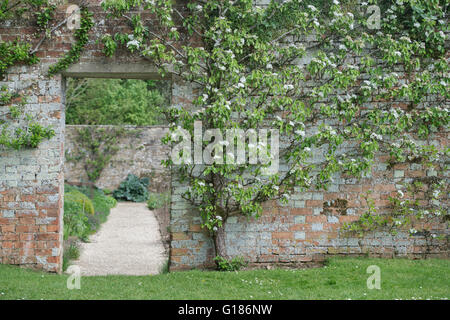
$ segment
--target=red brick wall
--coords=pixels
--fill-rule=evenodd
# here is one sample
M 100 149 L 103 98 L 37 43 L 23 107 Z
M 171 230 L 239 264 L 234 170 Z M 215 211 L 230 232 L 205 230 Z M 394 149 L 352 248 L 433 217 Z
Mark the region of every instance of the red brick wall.
M 41 123 L 52 125 L 57 133 L 55 137 L 42 143 L 37 149 L 16 151 L 0 149 L 0 263 L 17 264 L 57 272 L 61 270 L 62 244 L 64 130 L 63 79 L 60 75 L 50 78 L 46 76 L 46 69 L 71 48 L 70 44 L 74 42 L 73 33 L 63 26 L 52 39 L 44 42 L 36 54 L 42 61 L 37 65 L 10 68 L 7 78 L 0 83 L 15 89 L 21 89 L 29 98 L 26 112 L 33 113 Z M 428 250 L 420 238 L 410 239 L 401 235 L 396 238 L 377 233 L 362 239 L 343 236 L 340 229 L 342 223 L 354 220 L 364 211 L 363 192 L 373 189 L 376 206 L 383 210 L 388 204 L 388 196 L 396 192 L 396 183 L 409 177 L 418 177 L 426 175 L 426 170 L 410 164 L 387 169 L 380 164 L 375 167 L 371 176 L 359 182 L 343 177 L 327 192 L 298 193 L 288 206 L 268 203 L 261 218 L 255 222 L 229 221 L 225 230 L 228 255 L 243 255 L 253 263 L 281 263 L 310 261 L 323 258 L 327 254 L 363 254 L 368 251 L 387 256 L 395 254 L 414 254 Z M 211 266 L 213 253 L 210 239 L 200 228 L 199 215 L 181 199 L 180 194 L 183 186 L 173 177 L 172 189 L 173 193 L 171 212 L 171 270 L 205 266 Z M 80 59 L 81 63 L 92 62 L 103 64 L 106 71 L 109 66 L 125 63 L 142 62 L 140 58 L 120 49 L 113 58 L 105 58 L 101 52 L 101 44 L 95 43 L 100 35 L 128 29 L 125 22 L 109 19 L 99 5 L 100 1 L 91 1 L 90 11 L 94 13 L 95 26 L 90 35 L 90 41 Z M 0 40 L 28 39 L 37 44 L 40 39 L 32 37 L 36 30 L 32 21 L 20 20 L 0 26 Z M 187 105 L 192 101 L 195 90 L 189 85 L 174 79 L 172 103 Z M 448 256 L 448 248 L 437 242 L 430 250 Z M 437 144 L 448 145 L 448 133 L 444 132 L 434 137 Z M 326 202 L 339 199 L 345 200 L 345 207 L 329 206 Z M 56 21 L 63 21 L 66 6 L 59 6 Z M 435 226 L 448 232 L 448 226 Z M 442 204 L 448 207 L 448 199 Z

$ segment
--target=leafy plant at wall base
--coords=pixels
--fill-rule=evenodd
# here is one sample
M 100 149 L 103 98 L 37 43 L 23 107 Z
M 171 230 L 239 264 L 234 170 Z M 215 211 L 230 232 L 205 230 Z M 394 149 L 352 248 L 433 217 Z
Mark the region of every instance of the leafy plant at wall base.
M 118 200 L 124 200 L 138 202 L 143 202 L 147 200 L 149 196 L 148 188 L 149 182 L 149 178 L 144 178 L 140 179 L 136 176 L 132 174 L 129 174 L 126 179 L 120 185 L 118 189 L 113 192 L 113 196 Z
M 246 266 L 248 264 L 244 261 L 244 257 L 234 257 L 230 259 L 220 256 L 216 256 L 214 259 L 215 262 L 219 271 L 237 271 Z

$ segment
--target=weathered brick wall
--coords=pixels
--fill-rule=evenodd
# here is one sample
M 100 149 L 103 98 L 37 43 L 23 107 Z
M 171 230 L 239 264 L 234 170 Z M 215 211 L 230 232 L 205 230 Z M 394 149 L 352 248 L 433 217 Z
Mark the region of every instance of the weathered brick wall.
M 162 144 L 161 140 L 168 130 L 165 126 L 151 126 L 145 127 L 125 126 L 123 134 L 117 138 L 117 144 L 114 145 L 119 148 L 117 153 L 113 155 L 107 166 L 103 169 L 99 178 L 94 185 L 103 189 L 115 190 L 120 184 L 126 178 L 128 174 L 133 174 L 139 177 L 149 177 L 150 181 L 149 190 L 153 192 L 162 192 L 170 190 L 170 171 L 162 165 L 161 161 L 167 159 L 170 150 L 168 146 Z M 67 161 L 75 155 L 78 155 L 79 151 L 78 130 L 82 129 L 86 127 L 96 128 L 108 126 L 90 126 L 66 125 L 65 142 L 65 153 L 66 159 L 64 167 L 64 177 L 65 181 L 71 184 L 82 184 L 87 182 L 88 178 L 85 170 L 83 166 L 83 160 L 77 161 Z
M 37 53 L 41 60 L 39 65 L 28 67 L 17 67 L 9 69 L 7 79 L 0 83 L 24 91 L 28 96 L 27 112 L 33 113 L 40 122 L 52 125 L 56 132 L 56 137 L 42 143 L 37 149 L 16 151 L 0 149 L 0 263 L 18 264 L 50 271 L 60 271 L 63 209 L 64 113 L 63 76 L 48 78 L 45 73 L 49 65 L 56 62 L 60 56 L 68 51 L 73 40 L 73 32 L 63 27 L 51 41 L 45 41 Z M 364 210 L 365 205 L 362 201 L 363 191 L 372 190 L 376 206 L 381 209 L 388 207 L 388 196 L 394 194 L 400 182 L 415 177 L 434 175 L 415 164 L 398 165 L 392 169 L 380 164 L 372 170 L 372 175 L 360 181 L 343 177 L 336 177 L 334 184 L 328 192 L 297 193 L 287 207 L 270 202 L 266 204 L 264 212 L 260 219 L 249 222 L 231 218 L 226 227 L 227 255 L 243 255 L 253 263 L 281 263 L 310 261 L 324 258 L 324 254 L 360 254 L 368 251 L 387 256 L 394 254 L 414 254 L 429 251 L 447 255 L 449 250 L 438 243 L 430 247 L 425 246 L 423 237 L 409 238 L 405 235 L 392 237 L 377 233 L 363 239 L 345 237 L 339 230 L 343 222 L 355 220 Z M 97 1 L 90 1 L 90 11 L 94 13 L 95 26 L 91 33 L 91 38 L 78 64 L 63 73 L 68 76 L 157 78 L 157 72 L 137 56 L 119 49 L 114 57 L 106 58 L 100 51 L 102 46 L 94 41 L 102 34 L 127 30 L 126 21 L 108 19 Z M 171 269 L 175 270 L 212 265 L 213 252 L 210 238 L 200 227 L 200 216 L 180 196 L 186 187 L 173 176 L 170 230 L 172 234 L 171 249 Z M 9 22 L 0 27 L 1 41 L 13 40 L 17 37 L 32 39 L 36 43 L 40 40 L 33 37 L 35 26 L 26 20 Z M 172 103 L 188 108 L 196 93 L 195 87 L 172 78 Z M 448 132 L 443 132 L 435 135 L 433 143 L 448 146 Z M 59 6 L 57 21 L 64 19 L 65 6 Z M 448 232 L 448 225 L 438 226 L 444 232 Z M 449 207 L 446 201 L 442 206 Z
M 56 132 L 56 136 L 49 141 L 43 142 L 38 149 L 15 151 L 0 149 L 0 263 L 31 265 L 51 271 L 59 271 L 61 264 L 61 244 L 62 236 L 61 232 L 62 190 L 63 174 L 62 176 L 64 129 L 64 114 L 61 102 L 61 78 L 58 76 L 51 79 L 42 78 L 40 74 L 45 66 L 39 67 L 17 67 L 9 70 L 8 79 L 0 84 L 4 84 L 15 90 L 22 90 L 29 94 L 29 102 L 27 106 L 27 111 L 37 116 L 42 124 L 52 125 Z
M 434 176 L 435 170 L 427 170 L 416 164 L 400 164 L 389 170 L 384 164 L 374 166 L 370 177 L 359 180 L 341 177 L 336 179 L 327 192 L 314 191 L 294 193 L 288 205 L 281 205 L 274 201 L 266 203 L 261 218 L 248 220 L 244 217 L 230 217 L 225 226 L 225 238 L 226 256 L 242 256 L 252 264 L 292 264 L 321 261 L 328 255 L 367 255 L 385 257 L 401 256 L 418 257 L 428 256 L 441 257 L 448 257 L 448 242 L 434 239 L 428 242 L 420 235 L 411 237 L 404 231 L 395 236 L 385 232 L 373 232 L 361 237 L 341 231 L 343 224 L 357 220 L 367 209 L 364 196 L 367 191 L 372 191 L 370 197 L 375 200 L 375 205 L 381 213 L 389 210 L 389 196 L 396 197 L 401 182 L 409 182 L 414 178 L 430 179 Z M 175 180 L 172 183 L 172 219 L 171 270 L 189 269 L 193 267 L 213 267 L 213 244 L 207 233 L 201 229 L 200 215 L 180 195 L 186 187 Z M 434 232 L 448 235 L 448 224 L 434 226 Z M 444 199 L 441 204 L 444 208 L 448 208 L 448 199 Z M 446 134 L 438 134 L 437 139 L 446 139 Z M 424 197 L 421 203 L 428 204 Z
M 58 75 L 48 78 L 47 73 L 48 67 L 53 64 L 68 51 L 74 41 L 73 32 L 64 26 L 55 33 L 51 41 L 44 41 L 36 54 L 40 59 L 39 64 L 31 66 L 21 66 L 8 69 L 8 75 L 0 84 L 20 91 L 29 98 L 25 111 L 33 115 L 37 121 L 45 125 L 51 125 L 56 133 L 55 137 L 40 144 L 38 149 L 14 151 L 0 148 L 0 263 L 22 265 L 33 268 L 60 273 L 62 264 L 63 199 L 64 173 L 64 136 L 65 132 L 64 103 L 64 76 Z M 95 26 L 91 32 L 90 41 L 82 55 L 78 65 L 91 76 L 111 75 L 111 77 L 153 78 L 157 79 L 157 73 L 150 67 L 142 67 L 142 63 L 149 64 L 138 57 L 120 50 L 114 58 L 106 58 L 101 52 L 101 46 L 96 41 L 100 35 L 129 29 L 126 22 L 107 18 L 100 5 L 100 1 L 90 1 L 89 10 L 94 13 Z M 34 21 L 25 19 L 8 21 L 0 26 L 0 40 L 11 41 L 17 38 L 31 41 L 36 45 L 41 38 L 34 37 L 36 26 Z M 63 21 L 67 4 L 58 7 L 55 21 Z M 76 68 L 69 76 L 87 76 Z M 99 70 L 93 70 L 91 66 L 83 67 L 90 63 L 95 63 Z M 119 66 L 119 73 L 113 66 Z M 73 5 L 81 1 L 71 1 Z
M 445 240 L 432 239 L 427 241 L 420 233 L 410 238 L 409 232 L 400 232 L 395 236 L 385 232 L 371 232 L 362 237 L 343 231 L 343 225 L 357 220 L 368 208 L 364 198 L 367 191 L 371 191 L 370 197 L 379 213 L 388 213 L 391 209 L 389 197 L 398 198 L 398 190 L 405 190 L 403 184 L 408 184 L 418 179 L 424 182 L 434 179 L 437 171 L 444 172 L 443 178 L 448 182 L 449 171 L 446 166 L 448 161 L 444 156 L 434 168 L 428 168 L 416 163 L 397 164 L 391 167 L 387 165 L 389 157 L 384 154 L 379 154 L 371 173 L 359 180 L 344 176 L 335 176 L 333 183 L 327 191 L 294 192 L 287 206 L 272 201 L 265 204 L 262 217 L 248 221 L 246 217 L 230 217 L 225 225 L 225 254 L 229 257 L 242 256 L 252 264 L 294 264 L 306 262 L 310 263 L 321 261 L 328 255 L 369 255 L 385 257 L 401 256 L 416 257 L 431 256 L 448 257 L 448 222 L 434 225 L 433 232 L 446 236 Z M 201 228 L 200 214 L 182 198 L 182 194 L 186 189 L 186 185 L 178 181 L 177 177 L 173 175 L 172 190 L 171 229 L 172 233 L 171 252 L 171 270 L 181 270 L 196 267 L 212 267 L 214 255 L 213 243 L 207 232 Z M 429 137 L 428 143 L 441 148 L 448 146 L 449 132 L 443 130 Z M 313 90 L 317 84 L 311 79 L 306 79 L 302 85 L 303 93 Z M 306 39 L 296 39 L 306 48 L 315 47 L 314 36 Z M 319 163 L 324 160 L 324 152 L 317 148 L 313 153 L 313 161 Z M 423 194 L 415 194 L 416 199 L 424 206 L 431 205 L 430 200 Z M 393 101 L 393 108 L 407 109 L 407 105 L 404 100 Z M 310 62 L 313 56 L 310 52 L 297 62 L 301 65 Z M 448 195 L 445 195 L 437 205 L 448 210 Z M 404 70 L 399 66 L 395 69 L 400 79 L 405 79 Z M 349 58 L 348 64 L 360 64 L 360 57 Z M 436 96 L 430 95 L 426 98 L 426 105 L 436 101 Z M 352 142 L 346 142 L 343 147 L 343 151 L 352 149 Z M 374 108 L 382 105 L 382 101 L 377 101 L 366 108 Z M 280 161 L 280 172 L 286 171 L 287 167 Z M 326 120 L 327 125 L 335 125 L 332 120 Z M 316 129 L 311 124 L 307 131 Z

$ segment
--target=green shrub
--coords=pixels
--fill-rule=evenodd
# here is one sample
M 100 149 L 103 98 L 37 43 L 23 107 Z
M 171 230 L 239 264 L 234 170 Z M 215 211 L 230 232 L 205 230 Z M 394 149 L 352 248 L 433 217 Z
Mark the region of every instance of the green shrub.
M 83 212 L 94 215 L 93 214 L 95 213 L 94 206 L 91 200 L 83 193 L 75 189 L 73 189 L 66 193 L 65 194 L 65 201 L 70 202 L 75 202 L 80 204 L 82 209 L 83 209 Z
M 219 271 L 237 271 L 246 266 L 248 264 L 244 261 L 244 257 L 235 257 L 231 259 L 230 260 L 220 256 L 216 256 L 214 259 L 215 262 Z
M 84 207 L 80 201 L 74 201 L 70 200 L 70 197 L 66 197 L 64 204 L 64 239 L 66 239 L 70 236 L 75 236 L 81 239 L 85 239 L 88 234 L 90 229 L 87 216 L 85 212 Z
M 118 200 L 124 200 L 138 202 L 143 202 L 147 200 L 149 195 L 147 188 L 149 184 L 149 178 L 144 178 L 140 179 L 136 176 L 132 174 L 128 174 L 127 179 L 120 184 L 119 188 L 114 191 L 113 194 L 114 198 Z
M 99 229 L 100 225 L 106 221 L 111 209 L 116 206 L 117 202 L 114 198 L 97 193 L 92 200 L 94 204 L 94 207 L 96 212 L 94 216 L 89 216 L 88 219 L 91 229 L 91 233 L 96 233 Z
M 103 190 L 96 188 L 82 187 L 78 189 L 91 198 L 94 206 L 95 211 L 95 215 L 88 216 L 88 220 L 90 228 L 90 233 L 94 233 L 98 231 L 102 223 L 106 222 L 107 218 L 110 213 L 110 210 L 117 205 L 117 200 L 110 196 L 106 196 Z
M 117 203 L 117 201 L 114 197 L 110 196 L 105 196 L 104 199 L 105 203 L 106 202 L 110 209 L 111 209 L 115 207 L 116 207 Z
M 65 239 L 70 236 L 75 236 L 83 240 L 86 240 L 88 235 L 94 233 L 99 229 L 100 225 L 106 221 L 111 209 L 116 206 L 117 202 L 114 198 L 105 195 L 101 189 L 89 187 L 78 187 L 72 186 L 65 184 L 65 199 L 64 206 L 65 210 L 64 219 L 64 235 Z
M 105 214 L 105 213 L 109 214 L 110 210 L 116 206 L 117 204 L 117 200 L 109 196 L 102 195 L 98 194 L 97 194 L 93 196 L 92 202 L 93 202 L 96 214 L 100 213 Z
M 66 94 L 68 98 L 66 108 L 66 124 L 101 125 L 120 125 L 127 124 L 140 126 L 161 124 L 165 122 L 165 118 L 162 112 L 162 108 L 166 102 L 164 96 L 158 91 L 158 86 L 165 85 L 166 82 L 160 82 L 153 80 L 123 79 L 86 79 L 68 78 Z
M 170 193 L 166 192 L 164 193 L 150 193 L 148 198 L 147 205 L 150 210 L 158 209 L 163 207 L 170 203 Z

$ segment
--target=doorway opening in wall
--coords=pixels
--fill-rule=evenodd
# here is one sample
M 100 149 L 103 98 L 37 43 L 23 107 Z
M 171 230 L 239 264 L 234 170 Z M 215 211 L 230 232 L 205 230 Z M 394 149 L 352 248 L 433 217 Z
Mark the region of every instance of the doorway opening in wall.
M 64 172 L 65 176 L 64 195 L 64 256 L 63 270 L 72 265 L 77 266 L 83 275 L 106 275 L 111 274 L 142 275 L 155 274 L 167 269 L 168 233 L 170 193 L 170 171 L 161 164 L 169 156 L 169 149 L 161 141 L 168 129 L 164 114 L 171 99 L 171 81 L 164 80 L 65 77 L 65 157 Z

